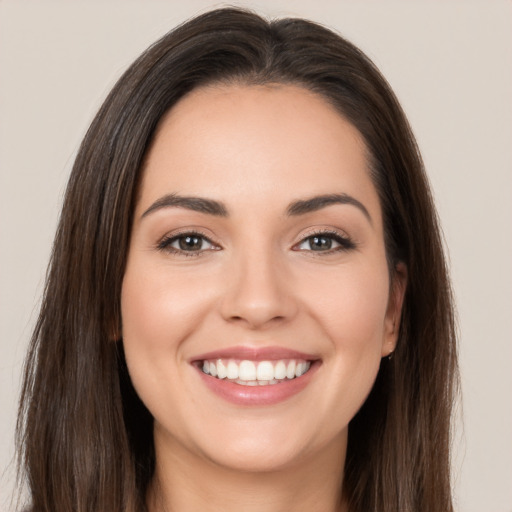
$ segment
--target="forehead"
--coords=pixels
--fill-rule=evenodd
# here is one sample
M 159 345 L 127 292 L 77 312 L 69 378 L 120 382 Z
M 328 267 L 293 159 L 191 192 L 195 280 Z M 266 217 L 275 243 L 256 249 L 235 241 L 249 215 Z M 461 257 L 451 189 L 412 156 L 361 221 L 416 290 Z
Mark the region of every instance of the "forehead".
M 360 133 L 323 98 L 301 87 L 275 84 L 262 86 L 232 85 L 212 86 L 196 89 L 177 103 L 161 120 L 145 162 L 140 193 L 140 209 L 164 193 L 199 194 L 234 203 L 265 198 L 269 202 L 278 195 L 284 200 L 318 194 L 338 192 L 364 197 L 371 202 L 378 201 L 369 173 L 366 147 Z

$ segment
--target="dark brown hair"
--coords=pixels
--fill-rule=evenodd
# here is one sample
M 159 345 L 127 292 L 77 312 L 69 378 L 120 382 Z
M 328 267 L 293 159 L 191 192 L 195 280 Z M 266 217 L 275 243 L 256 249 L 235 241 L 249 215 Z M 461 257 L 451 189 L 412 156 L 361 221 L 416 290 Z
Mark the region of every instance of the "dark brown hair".
M 330 30 L 303 19 L 282 19 L 269 22 L 246 10 L 222 9 L 201 15 L 170 32 L 145 52 L 121 77 L 97 114 L 81 146 L 70 177 L 48 273 L 44 297 L 28 355 L 18 423 L 18 446 L 34 512 L 133 512 L 145 510 L 145 494 L 155 468 L 151 416 L 133 390 L 126 370 L 121 341 L 114 341 L 120 325 L 120 296 L 136 195 L 143 160 L 160 119 L 176 102 L 194 88 L 214 83 L 295 84 L 321 95 L 358 129 L 366 142 L 372 178 L 378 191 L 383 212 L 387 253 L 391 274 L 399 261 L 407 265 L 408 282 L 397 349 L 392 360 L 384 359 L 371 394 L 350 425 L 343 488 L 352 512 L 452 512 L 449 451 L 451 410 L 458 381 L 452 298 L 435 210 L 419 152 L 405 116 L 385 79 L 361 51 Z

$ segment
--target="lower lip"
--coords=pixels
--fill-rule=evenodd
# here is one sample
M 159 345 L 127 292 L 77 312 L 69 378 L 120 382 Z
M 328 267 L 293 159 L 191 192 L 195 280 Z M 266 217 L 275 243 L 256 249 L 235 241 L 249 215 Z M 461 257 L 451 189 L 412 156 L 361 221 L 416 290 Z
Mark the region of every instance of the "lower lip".
M 310 368 L 306 373 L 299 377 L 279 383 L 271 385 L 259 386 L 246 386 L 235 383 L 225 379 L 219 379 L 206 374 L 198 367 L 197 370 L 206 386 L 216 394 L 227 401 L 237 405 L 257 406 L 262 405 L 273 405 L 284 401 L 299 393 L 308 385 L 319 366 L 319 362 L 317 361 L 312 363 Z

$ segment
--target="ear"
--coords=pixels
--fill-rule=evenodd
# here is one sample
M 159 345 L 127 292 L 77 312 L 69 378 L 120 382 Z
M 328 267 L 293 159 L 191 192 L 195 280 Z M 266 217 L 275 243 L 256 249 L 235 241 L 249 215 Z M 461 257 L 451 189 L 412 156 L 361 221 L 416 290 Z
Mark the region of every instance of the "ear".
M 394 352 L 398 340 L 398 336 L 400 328 L 401 315 L 407 284 L 407 268 L 404 263 L 400 262 L 395 266 L 390 287 L 390 291 L 384 326 L 384 333 L 381 353 L 382 357 L 390 356 Z

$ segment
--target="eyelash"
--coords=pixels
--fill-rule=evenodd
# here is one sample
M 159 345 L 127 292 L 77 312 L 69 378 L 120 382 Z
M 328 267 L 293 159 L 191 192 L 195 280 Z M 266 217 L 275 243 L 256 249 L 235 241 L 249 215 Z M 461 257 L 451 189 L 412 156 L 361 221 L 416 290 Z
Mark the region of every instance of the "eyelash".
M 217 250 L 221 249 L 209 237 L 198 231 L 188 231 L 164 237 L 157 245 L 158 250 L 186 257 L 197 257 L 208 251 Z M 356 244 L 348 237 L 334 231 L 326 230 L 319 230 L 308 234 L 299 243 L 294 245 L 293 250 L 298 251 L 305 251 L 315 253 L 322 255 L 332 254 L 338 252 L 348 251 L 356 248 Z M 175 248 L 170 245 L 186 237 L 196 238 L 200 239 L 202 243 L 206 242 L 212 245 L 214 248 L 191 250 L 192 251 Z M 303 244 L 315 238 L 324 238 L 336 242 L 340 246 L 324 250 L 316 251 L 312 249 L 306 250 L 298 248 Z
M 219 248 L 211 239 L 204 234 L 198 231 L 187 231 L 169 236 L 165 236 L 157 245 L 158 250 L 167 252 L 169 253 L 187 257 L 196 257 L 202 255 L 205 251 L 218 250 Z M 202 249 L 189 251 L 172 247 L 171 244 L 187 237 L 196 238 L 200 239 L 202 243 L 206 242 L 212 245 L 215 248 L 206 249 Z
M 331 240 L 339 244 L 339 246 L 325 250 L 315 251 L 311 248 L 308 252 L 317 253 L 314 255 L 327 255 L 339 252 L 349 251 L 356 248 L 356 244 L 352 239 L 345 235 L 341 235 L 339 232 L 328 230 L 319 230 L 307 234 L 299 243 L 294 246 L 294 248 L 299 246 L 315 238 L 323 238 Z M 293 250 L 301 251 L 301 249 L 295 249 Z

